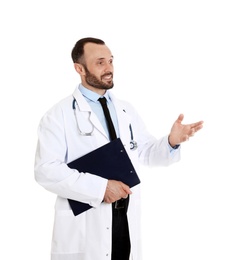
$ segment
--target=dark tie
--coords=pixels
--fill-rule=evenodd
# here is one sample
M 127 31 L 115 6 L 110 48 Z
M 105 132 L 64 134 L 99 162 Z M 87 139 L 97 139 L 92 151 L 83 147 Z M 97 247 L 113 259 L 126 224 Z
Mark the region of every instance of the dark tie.
M 99 98 L 99 102 L 100 102 L 103 109 L 104 113 L 108 126 L 108 128 L 111 140 L 113 140 L 117 138 L 115 130 L 110 114 L 109 110 L 107 106 L 107 101 L 105 97 L 101 97 L 103 98 Z
M 126 213 L 127 211 L 129 200 L 129 196 L 126 200 L 121 199 L 112 204 L 113 219 L 112 228 L 112 256 L 111 260 L 129 260 L 130 250 L 130 244 L 129 231 L 127 217 Z M 115 130 L 110 114 L 109 110 L 107 106 L 107 101 L 105 97 L 103 97 L 98 99 L 102 106 L 108 127 L 109 132 L 110 136 L 110 139 L 113 140 L 117 138 Z

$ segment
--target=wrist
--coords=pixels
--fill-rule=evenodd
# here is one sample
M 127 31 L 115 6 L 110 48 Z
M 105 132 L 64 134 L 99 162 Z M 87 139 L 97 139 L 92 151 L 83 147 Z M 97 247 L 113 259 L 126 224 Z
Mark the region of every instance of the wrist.
M 174 149 L 176 149 L 181 145 L 179 144 L 178 144 L 171 142 L 170 138 L 170 134 L 168 137 L 168 142 L 170 146 Z

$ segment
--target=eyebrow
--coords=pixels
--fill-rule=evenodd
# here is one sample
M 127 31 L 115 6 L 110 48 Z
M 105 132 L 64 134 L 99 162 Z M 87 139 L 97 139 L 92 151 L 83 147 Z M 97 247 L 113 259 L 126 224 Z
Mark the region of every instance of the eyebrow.
M 104 60 L 106 58 L 102 57 L 101 58 L 97 58 L 97 60 Z M 114 56 L 112 54 L 110 58 L 112 58 L 113 60 Z

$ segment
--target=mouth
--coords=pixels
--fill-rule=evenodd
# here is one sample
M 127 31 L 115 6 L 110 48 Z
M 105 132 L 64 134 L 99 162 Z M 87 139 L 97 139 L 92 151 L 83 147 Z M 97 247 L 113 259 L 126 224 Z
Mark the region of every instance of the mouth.
M 104 74 L 102 77 L 102 80 L 112 80 L 113 78 L 113 74 L 111 73 L 106 73 L 108 74 Z

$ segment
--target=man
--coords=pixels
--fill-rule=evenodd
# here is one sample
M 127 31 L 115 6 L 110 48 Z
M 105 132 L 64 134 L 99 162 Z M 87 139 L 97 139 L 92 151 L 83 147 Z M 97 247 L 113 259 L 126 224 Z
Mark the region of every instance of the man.
M 178 119 L 174 122 L 169 135 L 157 139 L 149 133 L 141 119 L 133 107 L 127 102 L 117 99 L 110 91 L 113 87 L 113 56 L 110 50 L 102 40 L 93 38 L 83 38 L 76 43 L 72 51 L 72 57 L 76 72 L 80 75 L 81 81 L 72 95 L 62 100 L 47 112 L 41 120 L 38 130 L 38 143 L 35 161 L 35 180 L 46 189 L 56 194 L 55 215 L 51 257 L 52 260 L 137 260 L 141 260 L 140 207 L 140 184 L 131 188 L 121 181 L 109 180 L 87 172 L 80 172 L 67 166 L 68 163 L 110 142 L 111 138 L 107 122 L 99 98 L 105 96 L 115 130 L 116 137 L 120 138 L 137 172 L 139 163 L 151 166 L 167 166 L 180 160 L 180 144 L 187 140 L 203 127 L 203 121 L 185 125 L 182 124 L 183 114 L 179 115 Z M 68 199 L 78 201 L 89 204 L 92 208 L 76 216 L 72 212 Z

